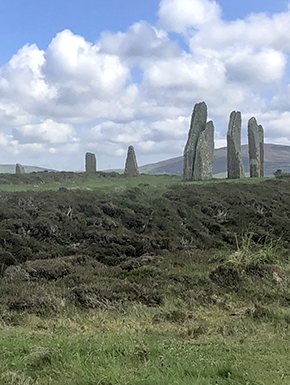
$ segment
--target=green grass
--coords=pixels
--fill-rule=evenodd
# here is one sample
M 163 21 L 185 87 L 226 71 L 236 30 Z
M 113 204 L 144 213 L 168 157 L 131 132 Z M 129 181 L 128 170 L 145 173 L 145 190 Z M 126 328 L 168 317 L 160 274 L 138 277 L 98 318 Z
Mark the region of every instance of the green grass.
M 18 191 L 38 191 L 51 190 L 56 191 L 60 188 L 63 187 L 71 189 L 98 190 L 112 190 L 112 192 L 119 192 L 128 188 L 141 186 L 143 188 L 148 186 L 157 187 L 168 186 L 172 184 L 176 184 L 182 182 L 182 178 L 178 176 L 158 176 L 140 175 L 139 177 L 125 178 L 114 178 L 106 177 L 108 178 L 91 177 L 86 180 L 78 177 L 77 173 L 73 180 L 63 180 L 60 182 L 43 182 L 32 184 L 0 184 L 0 190 L 9 192 Z
M 147 329 L 126 331 L 95 333 L 89 330 L 76 332 L 57 327 L 52 330 L 38 330 L 15 328 L 3 328 L 0 332 L 1 343 L 0 360 L 0 384 L 73 384 L 77 385 L 88 384 L 133 384 L 163 385 L 178 384 L 182 385 L 197 384 L 203 385 L 214 384 L 244 384 L 289 384 L 290 379 L 289 362 L 289 332 L 281 327 L 262 324 L 254 325 L 252 321 L 245 322 L 242 335 L 235 328 L 236 321 L 231 323 L 223 321 L 214 336 L 198 336 L 194 338 L 184 327 L 161 331 Z M 244 331 L 246 325 L 248 330 Z
M 47 175 L 44 173 L 37 173 L 40 179 L 30 184 L 28 179 L 23 182 L 19 176 L 19 183 L 14 184 L 10 183 L 4 184 L 0 184 L 0 191 L 12 192 L 17 191 L 43 191 L 48 190 L 57 191 L 59 188 L 64 187 L 70 189 L 79 189 L 101 191 L 119 192 L 125 190 L 126 188 L 139 187 L 143 190 L 150 188 L 161 188 L 163 193 L 165 187 L 175 184 L 194 184 L 198 185 L 202 184 L 223 183 L 221 182 L 232 183 L 258 183 L 270 179 L 269 177 L 259 178 L 245 178 L 232 180 L 219 178 L 215 178 L 211 180 L 203 181 L 184 182 L 182 176 L 174 175 L 141 175 L 137 177 L 110 177 L 102 178 L 97 175 L 85 177 L 85 173 L 75 173 L 73 177 L 68 179 L 65 178 L 54 181 L 50 179 L 47 180 Z M 30 178 L 26 174 L 25 178 Z
M 280 303 L 281 299 L 290 298 L 289 279 L 289 263 L 277 254 L 282 279 L 277 281 L 272 275 L 264 277 L 245 275 L 239 288 L 228 288 L 226 282 L 214 286 L 208 281 L 209 273 L 221 265 L 218 256 L 189 250 L 178 255 L 162 255 L 159 268 L 170 277 L 175 277 L 167 282 L 165 299 L 161 305 L 152 307 L 137 303 L 125 304 L 117 307 L 108 305 L 95 309 L 85 309 L 71 304 L 67 301 L 62 281 L 51 282 L 39 281 L 42 291 L 49 290 L 52 295 L 63 295 L 61 308 L 55 312 L 6 311 L 2 301 L 9 290 L 9 282 L 1 282 L 5 289 L 1 289 L 0 358 L 0 384 L 18 385 L 29 384 L 44 385 L 73 384 L 134 385 L 138 384 L 159 385 L 215 385 L 252 385 L 289 384 L 290 380 L 289 360 L 290 356 L 290 314 L 289 305 Z M 123 279 L 127 281 L 145 282 L 146 276 L 155 270 L 149 265 L 134 270 Z M 246 236 L 239 247 L 249 254 L 253 251 L 251 243 Z M 224 259 L 228 260 L 232 255 L 230 251 L 224 250 Z M 29 283 L 35 293 L 37 281 Z M 273 269 L 278 268 L 274 262 Z M 192 282 L 188 288 L 187 282 Z

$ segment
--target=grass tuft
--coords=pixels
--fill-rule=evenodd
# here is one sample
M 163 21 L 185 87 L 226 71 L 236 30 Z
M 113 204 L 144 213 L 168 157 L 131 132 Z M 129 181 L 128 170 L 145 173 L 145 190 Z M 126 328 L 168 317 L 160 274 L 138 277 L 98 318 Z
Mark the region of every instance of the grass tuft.
M 281 238 L 277 239 L 263 240 L 263 242 L 261 238 L 256 241 L 254 239 L 256 236 L 254 232 L 246 232 L 242 237 L 241 243 L 239 242 L 236 233 L 235 235 L 237 250 L 233 253 L 228 256 L 226 262 L 242 268 L 245 268 L 251 264 L 277 264 L 279 251 L 282 247 Z

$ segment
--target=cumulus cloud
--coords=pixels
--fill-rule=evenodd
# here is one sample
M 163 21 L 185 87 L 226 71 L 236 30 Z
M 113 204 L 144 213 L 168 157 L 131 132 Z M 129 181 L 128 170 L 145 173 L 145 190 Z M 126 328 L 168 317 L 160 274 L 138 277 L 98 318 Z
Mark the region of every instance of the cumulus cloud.
M 66 97 L 61 98 L 62 90 L 65 96 L 67 91 L 73 90 L 75 94 L 86 96 L 86 95 L 98 97 L 110 97 L 115 93 L 117 93 L 124 84 L 129 74 L 129 70 L 120 60 L 117 55 L 103 54 L 99 53 L 98 47 L 88 42 L 82 37 L 74 34 L 68 30 L 64 30 L 53 39 L 48 48 L 45 55 L 45 62 L 43 66 L 43 72 L 48 82 L 58 86 L 58 95 L 62 102 L 66 103 Z M 70 99 L 67 102 L 71 104 Z
M 252 48 L 246 47 L 247 48 L 237 50 L 230 55 L 229 53 L 225 53 L 225 66 L 228 78 L 236 82 L 248 82 L 252 85 L 255 83 L 271 83 L 274 81 L 282 79 L 285 72 L 287 62 L 284 54 L 269 47 L 258 52 L 254 52 Z
M 210 23 L 219 19 L 221 15 L 221 8 L 217 2 L 206 0 L 161 0 L 158 14 L 160 19 L 160 25 L 166 30 L 179 33 L 185 33 L 188 28 L 199 28 L 205 24 Z
M 36 142 L 45 143 L 57 144 L 71 142 L 77 142 L 77 138 L 75 136 L 75 129 L 70 125 L 62 123 L 58 123 L 50 119 L 49 119 L 39 124 L 31 125 L 24 125 L 16 129 L 15 128 L 14 137 L 22 143 L 34 141 Z
M 107 32 L 103 33 L 98 44 L 101 52 L 112 54 L 122 58 L 123 60 L 128 61 L 133 64 L 138 63 L 142 66 L 142 62 L 139 63 L 140 60 L 149 59 L 151 61 L 161 57 L 166 58 L 175 57 L 183 52 L 176 42 L 171 41 L 165 32 L 156 28 L 145 21 L 141 21 L 133 24 L 126 33 L 120 32 L 114 34 Z
M 144 79 L 157 87 L 162 87 L 183 89 L 194 88 L 206 89 L 219 87 L 224 83 L 225 67 L 220 61 L 214 60 L 208 60 L 204 57 L 203 60 L 197 60 L 191 55 L 185 53 L 181 56 L 166 60 L 158 60 L 148 66 L 144 72 Z
M 229 21 L 223 19 L 221 6 L 215 0 L 161 0 L 158 12 L 159 20 L 155 26 L 145 21 L 137 21 L 124 32 L 103 32 L 97 41 L 91 42 L 69 30 L 62 31 L 53 37 L 46 50 L 41 50 L 34 44 L 23 46 L 0 70 L 0 149 L 2 154 L 26 155 L 55 160 L 61 155 L 69 157 L 73 155 L 73 162 L 79 162 L 83 157 L 81 153 L 89 150 L 97 153 L 100 159 L 107 157 L 103 167 L 107 167 L 109 155 L 121 159 L 125 155 L 128 145 L 133 144 L 141 159 L 162 160 L 161 156 L 180 156 L 186 140 L 191 112 L 194 104 L 203 100 L 208 104 L 209 118 L 214 120 L 216 131 L 216 146 L 225 144 L 228 117 L 232 110 L 242 110 L 245 127 L 248 118 L 254 115 L 264 125 L 266 138 L 274 142 L 289 136 L 290 88 L 286 83 L 289 74 L 290 27 L 290 10 L 272 15 L 263 13 L 250 15 L 244 19 Z M 177 44 L 182 39 L 182 45 Z
M 206 48 L 224 49 L 230 46 L 243 46 L 248 45 L 257 49 L 262 49 L 266 47 L 271 47 L 278 50 L 290 50 L 290 7 L 288 11 L 271 15 L 265 13 L 251 14 L 243 20 L 239 19 L 234 21 L 226 21 L 219 17 L 214 19 L 204 28 L 200 28 L 198 33 L 191 37 L 191 44 L 193 48 L 196 44 L 200 47 Z

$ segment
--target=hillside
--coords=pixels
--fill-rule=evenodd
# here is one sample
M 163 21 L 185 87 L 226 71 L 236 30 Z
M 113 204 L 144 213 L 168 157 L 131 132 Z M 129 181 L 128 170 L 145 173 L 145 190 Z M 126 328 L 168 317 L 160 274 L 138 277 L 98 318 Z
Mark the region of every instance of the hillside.
M 277 169 L 281 169 L 285 172 L 290 172 L 290 146 L 286 146 L 270 144 L 265 144 L 265 176 L 272 176 Z M 152 174 L 161 174 L 165 173 L 170 174 L 182 174 L 183 166 L 183 156 L 178 157 L 152 164 L 144 165 L 139 168 L 140 172 Z M 214 163 L 213 174 L 222 174 L 226 175 L 227 167 L 227 147 L 222 147 L 224 148 L 215 149 L 214 154 Z M 247 174 L 249 171 L 248 145 L 242 145 L 242 155 L 245 171 Z

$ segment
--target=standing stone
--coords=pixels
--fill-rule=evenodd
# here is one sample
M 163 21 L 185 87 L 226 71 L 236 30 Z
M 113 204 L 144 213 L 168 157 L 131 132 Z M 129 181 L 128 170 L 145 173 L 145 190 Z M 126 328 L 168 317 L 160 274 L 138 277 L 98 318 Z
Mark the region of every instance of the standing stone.
M 259 125 L 258 127 L 259 131 L 260 147 L 260 177 L 264 177 L 264 131 L 262 125 Z
M 15 169 L 15 173 L 18 174 L 25 174 L 25 170 L 23 166 L 21 164 L 17 163 Z
M 129 146 L 128 149 L 126 161 L 125 166 L 124 174 L 130 176 L 135 176 L 139 175 L 138 165 L 137 163 L 135 151 L 133 146 Z
M 227 135 L 227 165 L 228 179 L 236 179 L 245 177 L 244 169 L 241 154 L 241 127 L 242 123 L 241 116 L 241 112 L 237 111 L 233 111 L 230 116 Z
M 259 177 L 264 176 L 264 136 L 263 127 L 260 125 L 258 125 L 256 120 L 253 116 L 248 123 L 248 143 L 249 153 L 250 173 L 250 177 Z
M 212 121 L 206 123 L 206 129 L 200 133 L 197 143 L 193 177 L 194 180 L 203 180 L 212 179 L 213 164 L 214 156 L 214 125 Z
M 96 158 L 95 154 L 88 152 L 87 151 L 85 158 L 85 169 L 86 173 L 95 173 L 96 171 Z
M 185 181 L 189 181 L 193 180 L 194 176 L 194 167 L 196 159 L 196 154 L 197 144 L 199 139 L 200 133 L 206 129 L 207 113 L 207 107 L 205 102 L 202 102 L 195 105 L 191 118 L 190 131 L 189 129 L 188 139 L 184 151 L 183 162 L 184 160 L 183 169 L 183 177 Z

